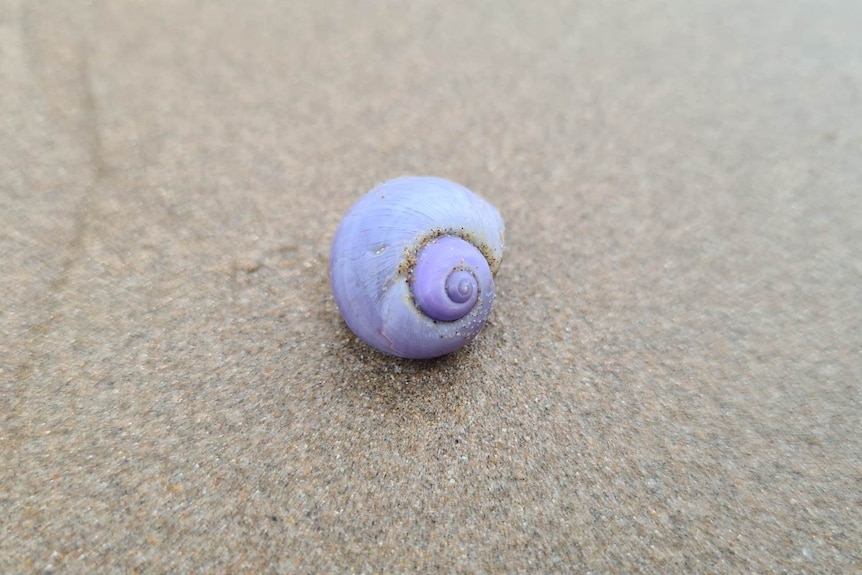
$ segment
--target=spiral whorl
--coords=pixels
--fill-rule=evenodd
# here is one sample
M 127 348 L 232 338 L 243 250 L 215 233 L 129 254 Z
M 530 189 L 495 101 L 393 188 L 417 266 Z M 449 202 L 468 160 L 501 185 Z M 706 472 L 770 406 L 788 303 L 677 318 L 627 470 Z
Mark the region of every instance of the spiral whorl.
M 478 249 L 463 239 L 451 236 L 444 236 L 432 241 L 419 252 L 411 283 L 412 292 L 417 305 L 429 317 L 438 321 L 452 321 L 462 318 L 472 310 L 482 290 L 492 290 L 493 284 L 492 274 L 486 260 Z

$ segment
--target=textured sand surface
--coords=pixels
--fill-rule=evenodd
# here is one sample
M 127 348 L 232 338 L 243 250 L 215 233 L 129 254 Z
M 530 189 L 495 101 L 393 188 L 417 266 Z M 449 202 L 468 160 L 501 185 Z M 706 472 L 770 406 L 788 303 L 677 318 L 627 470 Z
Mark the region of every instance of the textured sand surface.
M 862 569 L 862 4 L 854 0 L 573 2 L 479 1 L 51 1 L 0 0 L 0 487 L 0 573 L 384 573 L 429 572 L 854 573 Z M 356 340 L 340 319 L 327 283 L 327 252 L 336 224 L 352 202 L 378 182 L 403 174 L 432 174 L 457 180 L 491 200 L 507 219 L 507 252 L 497 281 L 498 299 L 487 328 L 470 347 L 441 361 L 416 363 L 383 357 Z

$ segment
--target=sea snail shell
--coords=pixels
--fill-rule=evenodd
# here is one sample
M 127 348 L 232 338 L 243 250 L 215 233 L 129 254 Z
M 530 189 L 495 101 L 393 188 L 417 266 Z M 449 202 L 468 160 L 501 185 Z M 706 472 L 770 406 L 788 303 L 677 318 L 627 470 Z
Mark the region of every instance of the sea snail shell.
M 347 324 L 358 337 L 381 352 L 400 357 L 418 359 L 434 358 L 456 351 L 474 339 L 484 326 L 495 296 L 493 279 L 502 261 L 504 224 L 498 211 L 486 201 L 463 186 L 441 178 L 425 177 L 402 177 L 383 183 L 358 200 L 341 221 L 335 235 L 330 255 L 330 278 L 336 303 Z

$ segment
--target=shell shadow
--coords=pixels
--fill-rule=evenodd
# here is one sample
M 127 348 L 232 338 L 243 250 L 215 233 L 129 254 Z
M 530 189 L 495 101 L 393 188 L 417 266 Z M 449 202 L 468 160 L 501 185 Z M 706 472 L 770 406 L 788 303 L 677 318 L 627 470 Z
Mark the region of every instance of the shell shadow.
M 397 358 L 378 352 L 353 335 L 344 324 L 339 333 L 343 347 L 337 355 L 337 370 L 342 376 L 339 395 L 355 407 L 383 411 L 388 415 L 409 414 L 412 419 L 418 414 L 429 421 L 435 421 L 439 412 L 453 410 L 468 393 L 467 387 L 482 379 L 480 363 L 468 346 L 458 352 L 431 360 L 414 360 Z

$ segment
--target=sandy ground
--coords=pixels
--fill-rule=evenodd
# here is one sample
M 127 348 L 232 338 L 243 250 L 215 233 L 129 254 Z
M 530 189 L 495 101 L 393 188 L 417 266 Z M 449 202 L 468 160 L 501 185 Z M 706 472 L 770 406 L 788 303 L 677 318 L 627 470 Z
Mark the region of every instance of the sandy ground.
M 63 1 L 0 0 L 0 432 L 0 573 L 567 573 L 853 573 L 862 570 L 862 6 L 855 0 L 817 1 L 465 2 Z M 497 282 L 498 298 L 487 328 L 471 346 L 443 360 L 417 363 L 383 357 L 357 340 L 341 320 L 328 287 L 327 254 L 336 225 L 353 200 L 381 181 L 404 174 L 432 174 L 458 180 L 494 202 L 507 220 L 507 251 Z

